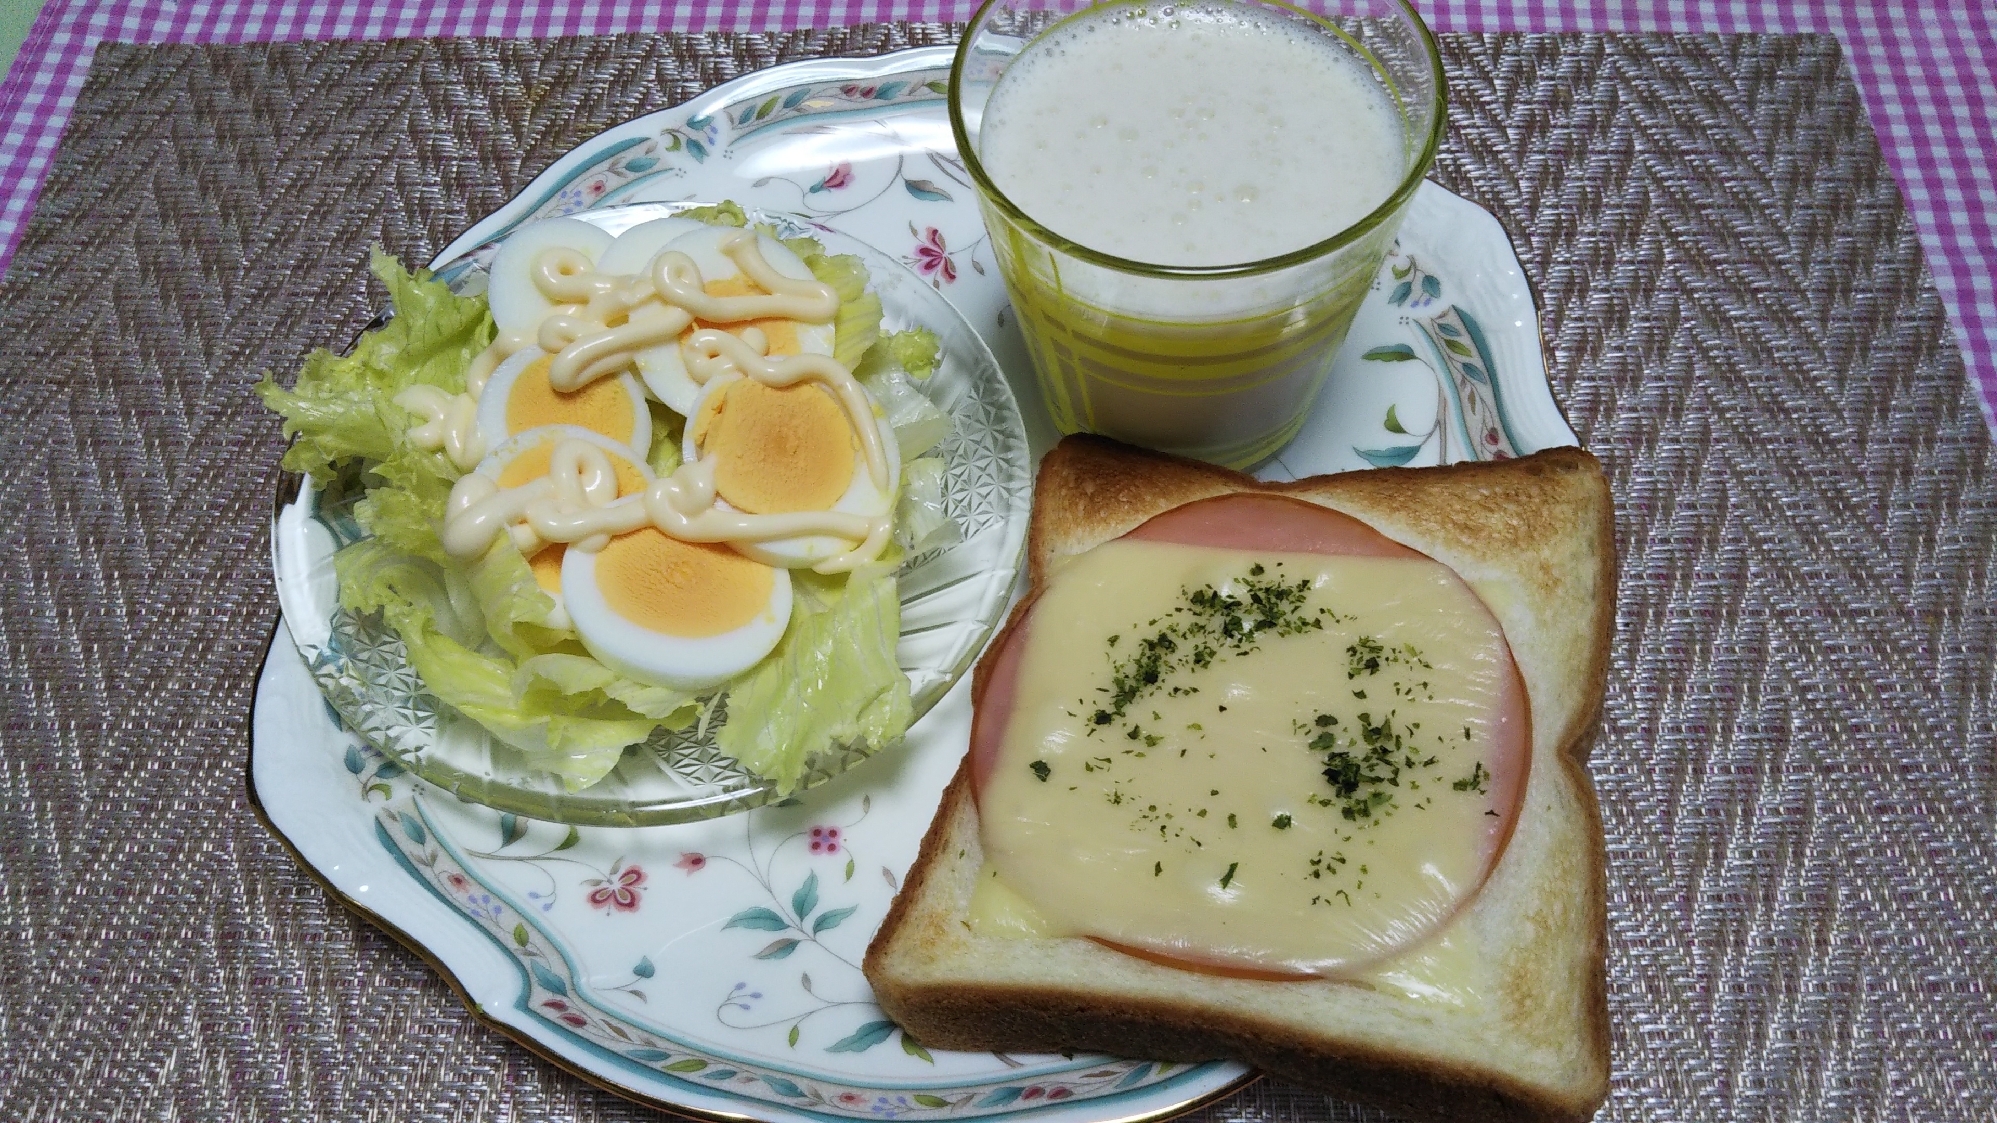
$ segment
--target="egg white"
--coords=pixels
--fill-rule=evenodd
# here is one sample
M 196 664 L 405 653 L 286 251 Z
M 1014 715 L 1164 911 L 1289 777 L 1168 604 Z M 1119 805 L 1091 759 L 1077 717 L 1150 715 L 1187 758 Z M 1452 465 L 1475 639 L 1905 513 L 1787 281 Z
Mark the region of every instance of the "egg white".
M 877 404 L 862 385 L 885 454 L 888 484 L 885 490 L 874 485 L 864 450 L 855 438 L 853 478 L 846 491 L 828 510 L 868 517 L 891 514 L 899 486 L 901 463 L 896 437 Z M 757 542 L 741 541 L 729 545 L 752 559 L 781 568 L 805 568 L 845 552 L 857 543 L 828 534 Z M 716 378 L 701 389 L 688 414 L 690 420 L 682 440 L 682 457 L 689 464 L 700 457 L 691 419 L 696 418 L 708 399 L 741 376 Z M 714 506 L 723 510 L 737 510 L 717 496 Z
M 496 369 L 478 397 L 477 427 L 488 448 L 497 448 L 517 435 L 507 427 L 507 400 L 518 377 L 529 365 L 547 354 L 537 348 L 529 347 L 511 356 Z M 646 460 L 650 450 L 652 433 L 651 418 L 644 391 L 637 379 L 628 374 L 614 375 L 615 380 L 631 398 L 634 411 L 634 427 L 631 441 L 625 448 L 625 455 L 634 454 L 641 463 Z M 521 432 L 531 432 L 533 428 L 547 428 L 551 426 L 536 426 Z
M 574 218 L 552 218 L 525 225 L 512 232 L 501 246 L 489 269 L 487 294 L 491 314 L 499 331 L 525 333 L 531 338 L 555 305 L 543 295 L 530 276 L 530 267 L 543 250 L 563 247 L 580 252 L 593 263 L 613 244 L 613 237 L 598 227 Z
M 634 458 L 629 448 L 582 427 L 566 425 L 553 425 L 527 430 L 511 438 L 485 457 L 474 471 L 498 483 L 506 466 L 522 454 L 545 444 L 570 439 L 581 440 L 603 451 L 615 461 L 622 461 L 634 467 L 648 484 L 657 478 L 642 458 Z M 545 624 L 554 628 L 569 628 L 573 624 L 566 612 L 566 600 L 561 590 L 540 589 L 554 600 L 555 608 Z
M 647 386 L 658 400 L 682 415 L 690 415 L 700 388 L 689 376 L 678 341 L 638 352 L 635 362 Z M 688 254 L 698 269 L 704 283 L 732 278 L 742 274 L 736 262 L 720 250 L 721 241 L 738 232 L 737 228 L 703 226 L 677 238 L 663 248 Z M 779 275 L 804 280 L 815 279 L 810 270 L 796 254 L 769 236 L 758 234 L 758 245 L 766 260 Z M 800 353 L 827 355 L 834 354 L 835 325 L 797 322 L 796 330 Z
M 621 233 L 597 259 L 596 266 L 599 272 L 614 275 L 638 275 L 648 273 L 652 260 L 673 241 L 687 234 L 707 228 L 697 220 L 678 217 L 665 217 L 644 222 Z
M 768 655 L 782 638 L 792 612 L 792 589 L 788 571 L 776 568 L 769 602 L 752 620 L 736 629 L 709 637 L 689 638 L 660 633 L 619 614 L 610 607 L 597 578 L 597 554 L 571 547 L 563 558 L 562 580 L 566 608 L 580 639 L 593 656 L 619 674 L 637 681 L 694 693 L 716 686 L 748 670 Z

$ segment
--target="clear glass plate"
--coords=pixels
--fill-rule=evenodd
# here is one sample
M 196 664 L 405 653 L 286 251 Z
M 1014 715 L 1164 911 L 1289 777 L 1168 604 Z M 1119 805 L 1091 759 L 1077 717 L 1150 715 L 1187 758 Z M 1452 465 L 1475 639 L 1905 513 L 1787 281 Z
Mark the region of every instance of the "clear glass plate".
M 426 692 L 409 664 L 401 639 L 375 618 L 350 615 L 338 606 L 332 559 L 338 549 L 364 535 L 351 516 L 359 488 L 318 488 L 288 473 L 280 484 L 272 535 L 275 575 L 285 620 L 309 669 L 342 722 L 412 773 L 467 800 L 533 818 L 582 825 L 654 825 L 714 817 L 763 805 L 776 797 L 774 787 L 717 750 L 712 732 L 725 720 L 725 700 L 705 729 L 660 734 L 626 751 L 618 767 L 599 784 L 569 793 L 557 777 L 525 767 L 516 751 Z M 791 215 L 751 211 L 789 236 L 817 237 L 832 252 L 861 256 L 885 310 L 884 330 L 928 327 L 942 342 L 942 361 L 922 389 L 953 421 L 953 434 L 938 448 L 945 462 L 945 505 L 963 537 L 958 544 L 910 558 L 899 571 L 902 629 L 897 652 L 918 719 L 954 684 L 976 656 L 1008 603 L 1020 559 L 1030 503 L 1031 464 L 1025 430 L 1012 392 L 984 341 L 941 294 L 894 259 L 857 240 Z M 584 211 L 573 216 L 616 232 L 696 203 L 636 203 Z M 436 273 L 461 293 L 480 293 L 497 244 L 489 242 L 440 267 Z M 811 759 L 801 787 L 815 787 L 885 747 L 860 742 L 836 747 Z

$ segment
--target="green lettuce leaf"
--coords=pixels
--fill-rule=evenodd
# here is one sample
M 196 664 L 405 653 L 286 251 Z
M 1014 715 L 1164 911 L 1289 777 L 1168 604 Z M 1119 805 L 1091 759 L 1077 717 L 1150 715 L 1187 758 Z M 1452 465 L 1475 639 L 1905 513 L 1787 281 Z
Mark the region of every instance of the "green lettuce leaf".
M 575 791 L 597 781 L 615 767 L 624 749 L 649 737 L 667 715 L 686 725 L 695 711 L 693 700 L 624 680 L 584 654 L 535 655 L 519 665 L 505 655 L 485 650 L 490 619 L 480 622 L 477 586 L 498 584 L 506 552 L 525 570 L 511 546 L 496 545 L 485 572 L 465 582 L 447 568 L 399 552 L 379 539 L 366 539 L 346 547 L 334 558 L 343 603 L 350 611 L 377 612 L 403 639 L 410 664 L 430 693 L 520 751 L 528 766 L 554 773 Z M 551 662 L 564 673 L 550 673 Z
M 905 371 L 918 380 L 928 378 L 935 370 L 940 358 L 942 344 L 934 332 L 925 327 L 916 328 L 891 334 L 887 341 L 897 361 Z
M 341 604 L 347 611 L 358 615 L 379 612 L 393 624 L 395 619 L 421 611 L 428 623 L 461 643 L 477 643 L 483 635 L 483 623 L 467 582 L 452 579 L 452 571 L 431 561 L 408 554 L 383 540 L 370 538 L 350 544 L 333 557 Z
M 494 542 L 483 557 L 469 567 L 469 584 L 481 613 L 486 632 L 499 647 L 515 659 L 531 657 L 574 637 L 567 630 L 549 627 L 549 617 L 554 608 L 554 601 L 537 583 L 528 562 L 505 537 Z
M 917 328 L 883 335 L 867 352 L 855 369 L 856 376 L 865 378 L 887 370 L 900 369 L 919 381 L 927 378 L 934 372 L 940 358 L 941 344 L 937 336 L 927 328 Z
M 945 463 L 941 458 L 928 457 L 905 462 L 895 520 L 895 540 L 907 553 L 918 553 L 955 544 L 962 540 L 961 530 L 947 513 L 944 500 Z
M 757 229 L 770 235 L 802 260 L 815 256 L 822 256 L 825 248 L 817 239 L 806 236 L 787 238 L 780 237 L 774 226 L 762 225 Z
M 532 657 L 522 662 L 515 678 L 515 689 L 523 694 L 545 682 L 566 695 L 580 697 L 597 692 L 670 729 L 680 729 L 691 723 L 701 707 L 692 695 L 665 687 L 642 684 L 623 677 L 590 656 L 557 652 Z
M 284 434 L 297 439 L 283 459 L 284 468 L 309 474 L 322 483 L 332 478 L 334 462 L 356 458 L 384 462 L 402 445 L 411 417 L 392 399 L 416 383 L 437 386 L 451 393 L 462 392 L 469 362 L 492 341 L 494 330 L 483 298 L 460 298 L 422 269 L 410 274 L 377 246 L 371 260 L 371 269 L 387 288 L 396 314 L 384 328 L 364 334 L 349 355 L 341 356 L 322 349 L 310 353 L 294 386 L 288 391 L 267 376 L 255 389 L 267 406 L 284 417 Z
M 922 456 L 948 437 L 952 429 L 951 418 L 933 404 L 904 372 L 894 366 L 875 372 L 859 379 L 877 404 L 894 433 L 899 453 L 905 463 Z
M 442 452 L 420 450 L 405 442 L 397 445 L 386 457 L 372 465 L 369 492 L 353 507 L 357 523 L 372 535 L 403 552 L 447 566 L 457 565 L 443 550 L 440 536 L 447 498 L 460 473 Z
M 878 337 L 878 328 L 882 315 L 882 307 L 878 297 L 870 292 L 858 298 L 841 303 L 835 323 L 834 359 L 850 369 L 857 365 Z
M 681 415 L 658 402 L 647 402 L 652 421 L 652 444 L 647 457 L 647 464 L 655 474 L 662 477 L 670 475 L 679 468 L 683 460 L 682 443 L 685 419 Z
M 834 289 L 843 304 L 859 300 L 868 295 L 866 291 L 869 275 L 862 261 L 855 254 L 830 255 L 818 252 L 800 255 L 816 279 Z
M 429 627 L 420 610 L 391 619 L 406 643 L 411 664 L 430 692 L 522 752 L 528 766 L 557 774 L 572 791 L 594 784 L 615 767 L 624 749 L 649 737 L 657 722 L 595 692 L 573 695 L 537 684 L 517 696 L 512 686 L 516 669 L 509 661 L 477 652 Z
M 843 589 L 816 586 L 807 579 L 796 580 L 792 621 L 774 653 L 730 686 L 729 716 L 716 735 L 720 748 L 787 794 L 800 783 L 809 758 L 831 747 L 862 739 L 879 748 L 904 736 L 912 715 L 907 679 L 898 666 L 899 605 L 892 565 L 875 564 L 850 573 Z
M 882 308 L 878 297 L 865 289 L 870 277 L 861 259 L 854 255 L 826 255 L 822 243 L 810 237 L 778 238 L 775 226 L 759 224 L 757 230 L 774 238 L 798 255 L 816 279 L 834 288 L 841 302 L 835 325 L 835 358 L 850 369 L 857 366 L 878 337 Z M 746 226 L 749 220 L 741 206 L 731 200 L 719 204 L 680 212 L 682 216 L 713 225 Z
M 863 263 L 854 255 L 829 256 L 817 253 L 804 259 L 816 278 L 834 289 L 842 300 L 835 321 L 834 359 L 850 369 L 856 367 L 866 353 L 876 342 L 883 312 L 879 297 L 865 288 L 869 278 Z
M 748 220 L 745 212 L 739 203 L 729 200 L 713 205 L 693 208 L 679 212 L 679 216 L 710 225 L 740 227 L 748 226 Z

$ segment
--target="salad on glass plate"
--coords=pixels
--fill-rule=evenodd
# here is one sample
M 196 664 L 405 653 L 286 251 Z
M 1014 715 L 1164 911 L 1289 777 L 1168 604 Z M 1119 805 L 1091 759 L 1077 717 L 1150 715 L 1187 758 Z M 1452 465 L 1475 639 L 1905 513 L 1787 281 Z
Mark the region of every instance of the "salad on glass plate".
M 374 257 L 393 310 L 346 353 L 314 352 L 289 389 L 268 378 L 257 390 L 293 439 L 282 466 L 306 481 L 282 495 L 273 538 L 284 615 L 321 688 L 346 723 L 411 771 L 475 802 L 552 821 L 637 825 L 740 811 L 823 781 L 899 738 L 967 666 L 1008 597 L 1024 528 L 1026 449 L 1017 411 L 986 347 L 946 302 L 893 261 L 836 232 L 726 203 L 633 205 L 532 222 L 432 273 Z

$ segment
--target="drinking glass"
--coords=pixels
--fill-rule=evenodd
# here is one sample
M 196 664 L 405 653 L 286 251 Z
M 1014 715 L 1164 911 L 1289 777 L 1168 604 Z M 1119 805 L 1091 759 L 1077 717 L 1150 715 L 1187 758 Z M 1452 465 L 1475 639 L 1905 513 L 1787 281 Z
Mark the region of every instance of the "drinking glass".
M 1074 0 L 985 0 L 960 42 L 949 81 L 948 113 L 959 152 L 976 186 L 980 207 L 1049 411 L 1062 432 L 1092 432 L 1233 467 L 1249 467 L 1275 454 L 1299 430 L 1437 148 L 1444 123 L 1444 78 L 1433 36 L 1406 0 L 1198 0 L 1181 8 L 1239 5 L 1290 21 L 1355 56 L 1379 83 L 1401 127 L 1403 169 L 1395 190 L 1375 210 L 1331 237 L 1275 257 L 1235 264 L 1188 266 L 1141 262 L 1090 249 L 1026 213 L 999 188 L 980 160 L 979 137 L 985 106 L 1006 69 L 1032 41 L 1063 21 L 1123 12 L 1144 19 L 1147 4 Z M 1148 8 L 1169 19 L 1174 7 L 1152 3 Z

